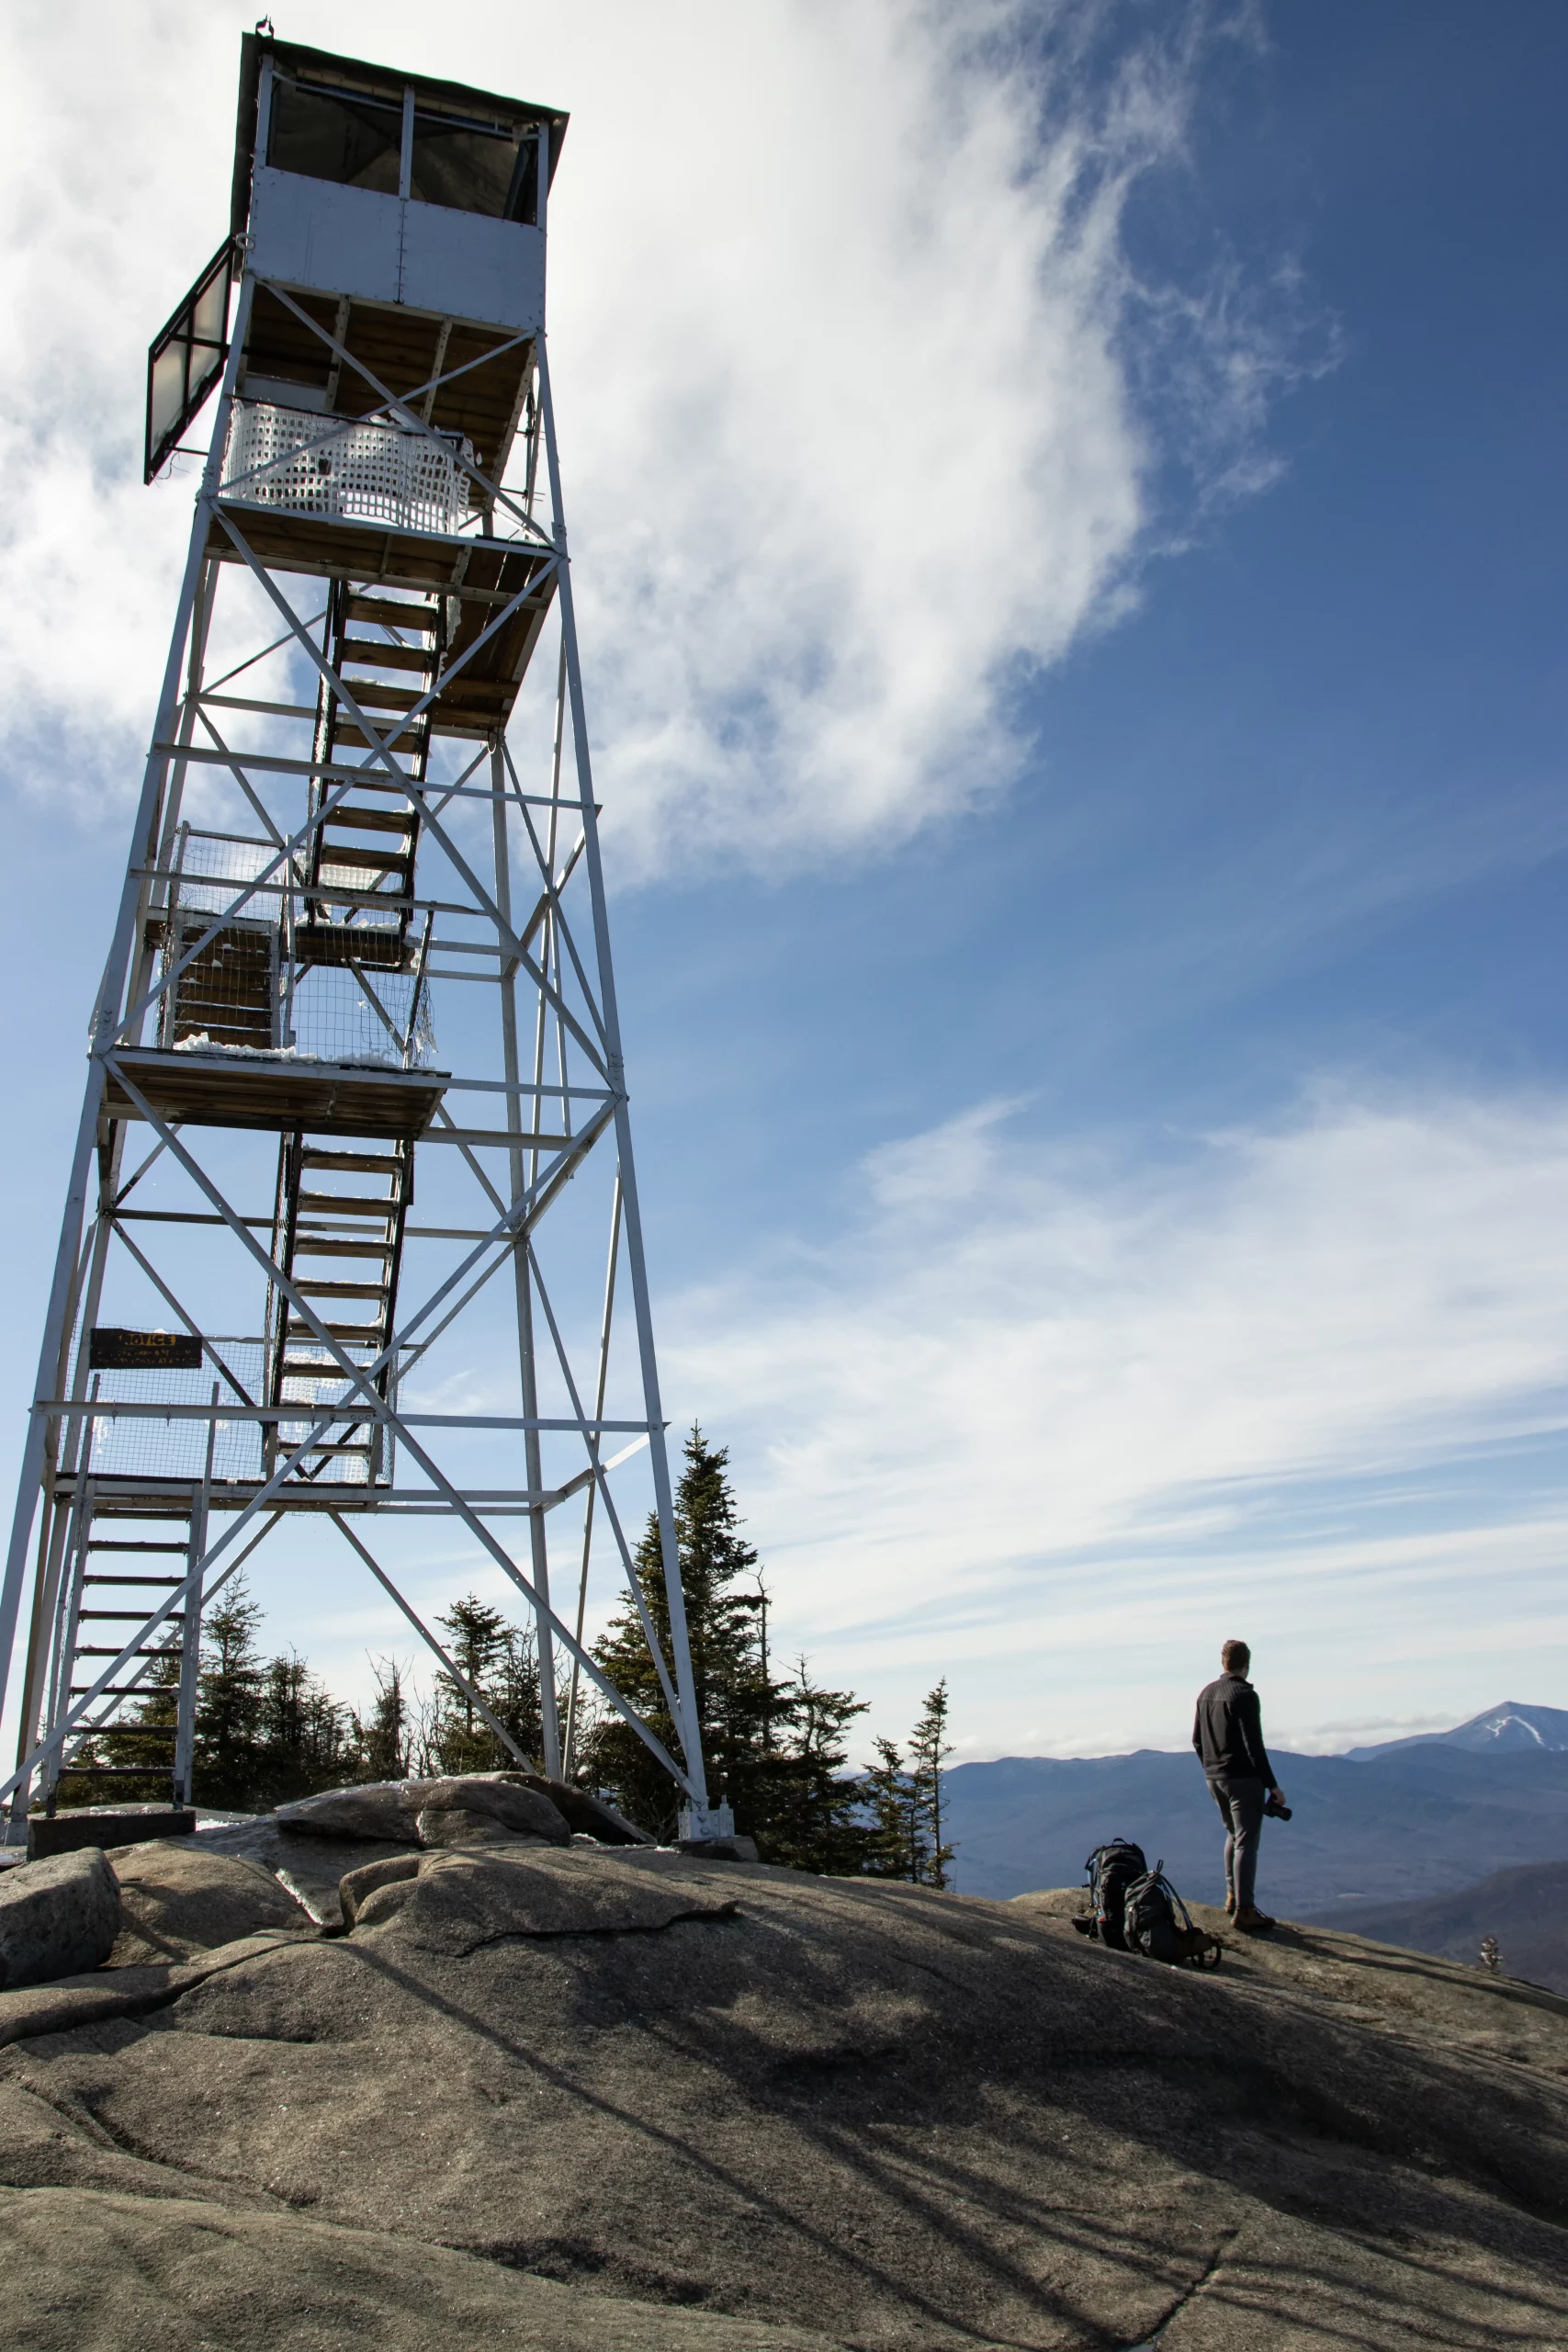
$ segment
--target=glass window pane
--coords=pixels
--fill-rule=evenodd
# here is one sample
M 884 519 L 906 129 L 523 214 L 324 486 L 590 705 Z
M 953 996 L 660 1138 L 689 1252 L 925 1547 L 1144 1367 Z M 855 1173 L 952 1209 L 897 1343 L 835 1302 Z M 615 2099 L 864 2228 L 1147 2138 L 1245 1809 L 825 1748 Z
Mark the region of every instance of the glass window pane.
M 399 188 L 402 110 L 360 98 L 323 92 L 276 80 L 274 85 L 268 160 L 274 167 L 395 196 Z
M 498 217 L 533 217 L 520 215 L 517 208 L 519 142 L 516 135 L 499 135 L 415 113 L 410 193 L 423 201 Z
M 186 397 L 186 404 L 193 413 L 199 407 L 210 386 L 221 373 L 226 355 L 224 347 L 197 345 L 190 349 Z
M 227 238 L 155 340 L 150 351 L 145 477 L 150 481 L 221 373 L 227 352 L 227 306 L 231 279 L 233 252 Z
M 191 332 L 198 344 L 221 345 L 225 338 L 229 288 L 228 272 L 221 272 L 201 289 L 194 305 Z M 204 355 L 198 355 L 197 364 L 199 368 Z
M 186 370 L 186 345 L 177 339 L 165 347 L 152 361 L 150 393 L 149 443 L 155 448 L 178 424 L 185 405 Z

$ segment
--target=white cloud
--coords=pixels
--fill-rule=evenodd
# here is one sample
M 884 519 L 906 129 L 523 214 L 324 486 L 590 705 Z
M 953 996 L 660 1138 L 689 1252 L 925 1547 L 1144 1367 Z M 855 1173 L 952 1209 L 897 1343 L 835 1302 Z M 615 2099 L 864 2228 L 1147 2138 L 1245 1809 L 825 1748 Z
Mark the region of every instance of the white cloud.
M 1514 1464 L 1506 1506 L 1486 1491 L 1489 1455 L 1562 1430 L 1568 1369 L 1568 1102 L 1437 1096 L 1394 1103 L 1325 1092 L 1290 1125 L 1173 1142 L 1158 1165 L 1062 1158 L 1010 1136 L 989 1106 L 872 1159 L 863 1215 L 842 1237 L 679 1302 L 663 1316 L 666 1392 L 677 1415 L 721 1396 L 750 1528 L 775 1573 L 782 1620 L 838 1662 L 909 1694 L 943 1669 L 987 1698 L 983 1746 L 1070 1746 L 1094 1724 L 1105 1747 L 1182 1737 L 1181 1698 L 1235 1615 L 1272 1629 L 1286 1716 L 1308 1735 L 1368 1706 L 1469 1712 L 1523 1682 L 1568 1634 L 1558 1590 L 1567 1531 Z M 1038 1721 L 1042 1676 L 1066 1711 Z
M 813 6 L 586 0 L 570 7 L 474 0 L 461 11 L 463 73 L 574 110 L 552 223 L 554 350 L 597 743 L 624 867 L 713 854 L 793 864 L 899 837 L 999 787 L 1019 762 L 1009 691 L 1124 600 L 1144 535 L 1161 407 L 1210 419 L 1202 463 L 1214 479 L 1252 463 L 1267 395 L 1283 364 L 1233 275 L 1213 288 L 1137 287 L 1123 254 L 1123 207 L 1141 173 L 1178 158 L 1200 77 L 1191 11 L 1136 40 L 1113 25 L 1114 67 L 1090 74 L 1082 35 L 1110 21 L 1094 6 L 898 7 L 878 0 Z M 191 483 L 139 484 L 144 345 L 224 227 L 237 43 L 233 26 L 189 0 L 104 8 L 63 0 L 8 17 L 0 98 L 0 195 L 10 227 L 0 266 L 10 317 L 0 450 L 9 491 L 0 539 L 17 628 L 1 671 L 13 711 L 13 759 L 28 784 L 98 794 L 132 777 L 160 677 Z M 288 18 L 291 36 L 452 73 L 450 22 L 396 0 L 375 15 L 321 0 Z

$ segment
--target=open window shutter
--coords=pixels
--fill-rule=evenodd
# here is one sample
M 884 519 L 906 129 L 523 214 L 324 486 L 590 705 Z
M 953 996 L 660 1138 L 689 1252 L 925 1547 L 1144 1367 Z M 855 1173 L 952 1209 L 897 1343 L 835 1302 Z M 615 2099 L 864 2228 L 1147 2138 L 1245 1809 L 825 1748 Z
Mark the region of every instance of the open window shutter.
M 151 345 L 149 353 L 144 480 L 151 481 L 218 379 L 228 354 L 226 333 L 234 251 L 232 241 L 227 239 Z

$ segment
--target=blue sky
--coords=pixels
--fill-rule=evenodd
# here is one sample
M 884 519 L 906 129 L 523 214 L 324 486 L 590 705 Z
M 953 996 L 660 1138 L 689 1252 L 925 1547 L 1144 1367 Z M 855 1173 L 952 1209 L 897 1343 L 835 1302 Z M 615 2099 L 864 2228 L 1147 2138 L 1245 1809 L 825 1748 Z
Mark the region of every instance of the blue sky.
M 572 109 L 552 227 L 553 343 L 668 1404 L 727 1443 L 788 1642 L 896 1733 L 945 1672 L 964 1756 L 1176 1745 L 1221 1636 L 1248 1634 L 1280 1741 L 1332 1748 L 1517 1699 L 1565 1702 L 1568 1081 L 1562 1042 L 1562 142 L 1568 29 L 1550 5 L 934 9 L 473 5 L 466 74 Z M 80 1079 L 80 1050 L 184 537 L 181 485 L 139 488 L 140 350 L 220 232 L 237 30 L 190 6 L 100 14 L 68 5 L 9 31 L 10 288 L 24 329 L 8 379 L 12 1091 L 19 1144 L 4 1173 L 8 1423 L 18 1429 Z M 280 1581 L 268 1622 L 352 1690 L 394 1635 L 370 1596 Z M 381 11 L 378 53 L 441 70 L 419 11 Z M 641 143 L 672 112 L 705 127 L 650 195 Z M 284 35 L 353 49 L 356 13 L 319 4 L 277 18 Z M 457 1556 L 430 1565 L 428 1591 L 487 1580 Z

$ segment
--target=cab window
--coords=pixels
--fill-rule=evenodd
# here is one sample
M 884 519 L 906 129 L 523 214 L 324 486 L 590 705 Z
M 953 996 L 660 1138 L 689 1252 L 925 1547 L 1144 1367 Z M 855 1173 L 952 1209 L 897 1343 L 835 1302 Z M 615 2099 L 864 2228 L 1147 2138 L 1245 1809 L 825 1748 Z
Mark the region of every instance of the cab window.
M 402 124 L 401 104 L 382 103 L 354 94 L 329 91 L 277 77 L 274 82 L 267 160 L 274 167 L 342 184 L 396 196 L 399 192 Z

